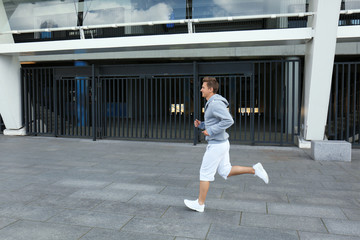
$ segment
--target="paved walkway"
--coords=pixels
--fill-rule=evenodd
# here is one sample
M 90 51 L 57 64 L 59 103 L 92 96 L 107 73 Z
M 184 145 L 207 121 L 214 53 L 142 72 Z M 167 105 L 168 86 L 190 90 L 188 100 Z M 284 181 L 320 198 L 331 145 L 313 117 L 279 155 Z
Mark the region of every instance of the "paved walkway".
M 32 137 L 7 137 L 0 134 L 0 240 L 16 239 L 37 240 L 67 239 L 95 240 L 130 239 L 174 239 L 178 240 L 193 239 L 302 239 L 360 239 L 360 150 L 353 149 L 352 163 L 328 162 L 315 162 L 309 157 L 308 152 L 294 147 L 257 147 L 232 145 L 231 154 L 233 164 L 252 165 L 261 160 L 270 177 L 270 182 L 267 186 L 259 179 L 250 175 L 235 176 L 226 181 L 217 175 L 215 182 L 211 184 L 204 213 L 193 212 L 184 207 L 183 198 L 196 198 L 198 189 L 198 173 L 205 145 L 193 146 L 189 144 L 117 141 L 98 141 L 71 139 Z

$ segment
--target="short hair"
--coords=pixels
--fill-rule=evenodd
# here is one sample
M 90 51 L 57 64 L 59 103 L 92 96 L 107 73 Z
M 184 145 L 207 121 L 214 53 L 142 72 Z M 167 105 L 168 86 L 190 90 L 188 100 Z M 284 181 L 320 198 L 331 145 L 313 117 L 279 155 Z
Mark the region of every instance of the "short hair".
M 213 88 L 213 93 L 215 93 L 216 94 L 219 88 L 219 84 L 216 79 L 215 77 L 211 77 L 207 76 L 203 78 L 203 82 L 206 82 L 207 83 L 207 87 L 209 88 Z

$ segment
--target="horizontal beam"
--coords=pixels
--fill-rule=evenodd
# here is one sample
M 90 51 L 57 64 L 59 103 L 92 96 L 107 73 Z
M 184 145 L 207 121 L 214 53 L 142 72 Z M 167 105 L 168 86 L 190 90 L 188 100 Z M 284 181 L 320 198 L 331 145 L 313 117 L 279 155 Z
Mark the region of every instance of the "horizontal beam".
M 280 29 L 266 30 L 244 31 L 220 32 L 188 34 L 161 35 L 149 36 L 120 37 L 116 38 L 89 39 L 73 40 L 22 43 L 0 44 L 0 54 L 13 55 L 13 54 L 28 55 L 54 54 L 58 53 L 67 54 L 76 54 L 77 50 L 81 50 L 82 53 L 122 51 L 147 50 L 166 49 L 186 49 L 191 48 L 214 47 L 254 46 L 275 45 L 283 45 L 304 43 L 312 39 L 313 32 L 312 28 L 298 28 L 294 29 Z

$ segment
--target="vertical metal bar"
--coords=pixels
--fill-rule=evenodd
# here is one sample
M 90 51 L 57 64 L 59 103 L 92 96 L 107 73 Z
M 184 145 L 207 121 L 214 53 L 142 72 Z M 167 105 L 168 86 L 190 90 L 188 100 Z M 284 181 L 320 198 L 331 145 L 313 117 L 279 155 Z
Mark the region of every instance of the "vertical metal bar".
M 29 81 L 28 83 L 29 74 L 27 69 L 22 69 L 23 73 L 24 91 L 24 98 L 25 112 L 24 117 L 25 115 L 25 122 L 26 132 L 29 133 L 30 133 L 29 124 L 29 119 L 31 119 L 29 116 L 29 109 L 30 111 L 29 104 L 30 100 L 29 98 L 30 94 L 27 92 L 31 91 L 29 89 Z
M 347 91 L 348 89 L 347 96 L 347 112 L 346 121 L 347 119 L 346 128 L 346 141 L 349 141 L 350 122 L 350 105 L 351 101 L 350 90 L 350 80 L 351 70 L 351 66 L 350 64 L 346 64 L 348 65 L 348 78 Z
M 135 87 L 134 91 L 135 95 L 135 137 L 138 137 L 139 123 L 138 115 L 139 107 L 138 105 L 141 100 L 138 99 L 138 97 L 141 97 L 137 94 L 138 90 L 138 80 L 139 80 L 138 78 L 134 78 L 135 83 Z
M 267 75 L 266 66 L 266 62 L 264 62 L 264 99 L 263 97 L 264 101 L 264 105 L 263 103 L 264 108 L 264 112 L 263 125 L 263 142 L 265 142 L 266 128 L 266 119 L 267 113 L 266 115 L 267 110 L 266 99 L 266 87 Z
M 154 109 L 154 105 L 153 100 L 154 100 L 154 96 L 153 92 L 154 94 L 153 83 L 154 79 L 153 77 L 149 80 L 151 81 L 150 84 L 150 100 L 151 98 L 150 103 L 151 101 L 150 112 L 151 128 L 151 138 L 154 138 L 154 131 L 153 131 L 154 129 L 153 124 L 154 126 L 153 115 L 154 111 L 153 107 Z
M 40 119 L 42 121 L 38 123 L 41 125 L 40 132 L 43 133 L 44 133 L 44 115 L 44 101 L 43 81 L 44 81 L 43 76 L 43 68 L 39 69 L 40 75 L 40 82 L 39 86 L 40 90 L 40 114 L 41 112 Z
M 269 62 L 269 73 L 270 77 L 269 82 L 269 131 L 269 141 L 272 142 L 272 138 L 271 140 L 272 134 L 272 113 L 272 82 L 273 78 L 272 77 L 272 62 Z
M 283 145 L 283 141 L 284 123 L 284 110 L 285 112 L 284 105 L 284 79 L 285 75 L 284 70 L 284 61 L 282 61 L 281 64 L 281 108 L 280 106 L 281 112 L 280 110 L 281 115 L 280 120 L 281 118 L 281 125 L 280 123 L 281 129 L 280 140 L 280 144 Z
M 355 141 L 356 131 L 356 112 L 356 97 L 357 99 L 356 90 L 357 86 L 356 85 L 357 67 L 357 64 L 354 64 L 354 77 L 353 98 L 353 135 L 353 139 L 352 143 L 355 144 L 356 140 Z M 360 134 L 360 127 L 359 129 L 359 136 Z M 360 135 L 359 138 L 360 140 Z M 359 113 L 360 115 L 360 112 Z
M 236 84 L 238 75 L 237 77 L 236 75 L 231 78 L 233 79 L 231 79 L 234 85 L 234 97 L 233 95 L 234 102 L 233 104 L 235 109 L 234 110 L 234 139 L 237 140 L 237 116 L 238 108 L 237 93 L 236 95 L 237 91 L 237 86 Z
M 52 134 L 54 130 L 53 127 L 53 120 L 52 116 L 53 114 L 53 110 L 54 102 L 52 101 L 53 97 L 53 91 L 50 91 L 54 89 L 53 82 L 53 69 L 50 68 L 48 72 L 48 85 L 49 83 L 48 96 L 49 105 L 50 121 L 49 119 L 50 124 L 47 126 L 50 126 L 50 131 Z
M 57 86 L 57 82 L 55 77 L 54 75 L 53 82 L 53 87 L 54 107 L 54 113 L 55 111 L 54 118 L 54 136 L 56 137 L 58 133 L 58 103 L 57 99 L 58 97 L 57 95 L 58 91 Z
M 299 64 L 298 79 L 299 79 L 298 84 L 298 114 L 298 119 L 297 134 L 300 135 L 301 127 L 300 128 L 301 120 L 301 99 L 302 93 L 301 95 L 302 83 L 303 79 L 301 74 L 303 70 L 302 69 L 302 64 L 301 60 L 299 60 Z
M 242 110 L 241 108 L 243 107 L 242 100 L 242 85 L 245 77 L 241 75 L 239 85 L 240 87 L 239 96 L 240 102 L 239 100 L 240 106 L 240 113 L 239 122 L 240 120 L 239 129 L 239 133 L 240 137 L 239 139 L 241 142 L 242 138 L 242 117 L 243 115 Z
M 170 85 L 169 87 L 170 91 L 169 89 L 170 94 L 169 98 L 170 104 L 170 114 L 169 118 L 170 122 L 170 139 L 172 139 L 172 103 L 173 105 L 172 100 L 172 78 L 169 78 L 169 85 Z M 176 104 L 175 107 L 176 109 Z
M 116 78 L 116 94 L 117 110 L 117 116 L 116 133 L 116 137 L 120 137 L 120 121 L 121 115 L 120 117 L 120 112 L 124 111 L 121 106 L 120 103 L 120 79 Z
M 66 116 L 63 118 L 69 122 L 69 82 L 72 80 L 68 79 L 64 82 L 65 94 L 65 100 L 64 98 L 65 104 L 64 103 L 65 107 L 65 110 L 64 115 Z M 65 135 L 70 135 L 70 126 L 64 129 Z
M 158 139 L 158 80 L 160 79 L 156 78 L 155 79 L 155 113 L 156 117 L 155 115 L 156 121 L 156 139 Z
M 168 138 L 168 126 L 167 122 L 168 124 L 167 116 L 169 113 L 168 108 L 169 110 L 169 105 L 170 107 L 170 115 L 171 113 L 171 107 L 169 103 L 168 102 L 168 94 L 165 94 L 165 138 Z M 171 94 L 170 90 L 169 92 L 167 87 L 168 78 L 164 78 L 165 89 L 166 93 L 170 92 L 170 94 Z
M 258 73 L 258 105 L 259 110 L 258 119 L 257 130 L 258 132 L 257 141 L 260 141 L 260 136 L 261 126 L 260 128 L 261 120 L 260 107 L 262 106 L 261 99 L 263 99 L 263 97 L 261 97 L 261 63 L 259 62 L 255 65 L 257 65 Z M 264 107 L 263 110 L 262 112 L 264 112 Z
M 194 121 L 197 117 L 198 119 L 198 110 L 197 105 L 199 102 L 198 98 L 197 97 L 198 91 L 199 89 L 197 88 L 198 78 L 197 63 L 195 60 L 193 63 L 193 100 L 194 116 L 192 120 Z M 196 145 L 198 142 L 198 130 L 193 124 L 194 142 L 193 144 Z
M 96 141 L 96 115 L 97 113 L 95 105 L 95 97 L 97 86 L 97 80 L 95 77 L 95 67 L 93 63 L 92 65 L 92 85 L 91 89 L 92 91 L 91 95 L 92 105 L 92 129 L 93 141 Z
M 129 86 L 129 78 L 126 78 L 126 91 L 127 97 L 126 95 L 127 103 L 127 111 L 128 115 L 127 116 L 126 123 L 127 137 L 129 137 L 129 126 L 130 110 L 130 106 L 129 101 L 130 103 L 131 92 L 130 94 L 128 90 Z
M 247 85 L 248 78 L 247 76 L 243 79 L 245 79 L 245 115 L 244 113 L 245 117 L 245 127 L 244 125 L 245 129 L 245 141 L 247 141 L 247 130 L 248 132 L 247 125 L 247 114 L 246 116 L 247 112 L 248 105 L 247 92 L 248 92 Z
M 345 64 L 342 64 L 342 71 L 341 88 L 341 140 L 344 140 L 344 98 L 345 100 L 344 92 L 345 72 Z
M 160 135 L 161 140 L 163 137 L 163 106 L 164 108 L 163 103 L 163 86 L 164 78 L 162 78 L 161 77 L 159 86 L 160 88 L 160 132 L 161 130 Z
M 339 85 L 338 87 L 339 73 L 339 64 L 336 64 L 336 79 L 335 90 L 336 88 L 335 93 L 335 116 L 334 114 L 335 120 L 335 140 L 338 140 L 338 135 L 337 131 L 338 127 L 338 89 Z
M 254 85 L 254 80 L 252 76 L 249 76 L 250 82 L 250 106 L 250 122 L 251 140 L 252 144 L 256 143 L 255 142 L 254 135 L 255 134 L 254 131 L 254 96 L 255 92 Z
M 274 108 L 275 119 L 274 121 L 275 127 L 274 125 L 275 131 L 275 137 L 274 141 L 276 144 L 277 140 L 277 135 L 278 117 L 277 108 L 278 110 L 278 96 L 277 91 L 278 85 L 277 87 L 278 81 L 278 64 L 276 61 L 275 66 L 275 94 L 274 101 L 275 99 Z
M 134 136 L 133 132 L 134 133 L 133 129 L 134 125 L 134 97 L 135 97 L 133 93 L 133 78 L 130 78 L 130 90 L 131 106 L 131 118 L 130 122 L 131 128 L 131 135 L 132 139 Z
M 287 75 L 286 79 L 287 83 L 286 91 L 286 103 L 287 101 L 286 107 L 287 105 L 286 114 L 286 120 L 285 118 L 286 124 L 286 143 L 290 142 L 289 141 L 288 139 L 289 125 L 289 118 L 288 118 L 290 106 L 289 105 L 290 101 L 289 100 L 289 88 L 290 74 L 289 69 L 290 71 L 290 62 L 291 61 L 287 62 Z
M 177 90 L 176 92 L 177 88 L 176 90 L 177 86 L 177 78 L 174 78 L 174 96 L 175 110 L 174 121 L 175 119 L 174 133 L 174 137 L 176 140 L 177 136 L 177 111 L 176 107 L 178 103 L 177 98 Z
M 184 77 L 183 80 L 183 101 L 182 101 L 184 105 L 182 106 L 184 106 L 183 119 L 183 123 L 184 135 L 184 139 L 186 139 L 186 117 L 185 119 L 186 113 L 186 94 L 185 96 L 186 90 L 186 82 L 187 78 Z
M 181 140 L 182 126 L 182 120 L 181 122 L 182 113 L 181 108 L 183 100 L 182 102 L 181 98 L 182 100 L 181 95 L 182 97 L 181 92 L 181 84 L 183 80 L 183 78 L 179 78 L 179 86 L 178 84 L 179 89 L 178 93 L 179 95 L 178 100 L 179 98 L 179 112 L 180 110 L 179 115 L 179 137 Z
M 124 114 L 125 110 L 124 105 L 124 83 L 125 79 L 121 79 L 121 88 L 122 104 L 121 102 L 122 108 L 122 117 L 121 121 L 122 127 L 122 133 L 121 137 L 124 137 L 125 136 L 124 129 L 124 122 L 125 124 L 124 116 L 127 118 L 128 113 L 128 109 L 127 105 L 125 105 L 126 109 L 126 115 L 124 115 Z
M 48 81 L 47 76 L 48 69 L 44 69 L 44 87 L 44 94 L 42 95 L 44 99 L 44 105 L 43 110 L 45 110 L 45 119 L 44 119 L 47 127 L 46 132 L 47 134 L 49 130 L 48 113 L 48 98 L 47 81 Z M 43 123 L 43 130 L 45 125 Z
M 62 79 L 62 103 L 63 105 L 62 110 L 63 118 L 62 116 L 62 121 L 63 125 L 62 123 L 63 128 L 62 133 L 64 135 L 66 135 L 66 102 L 65 104 L 66 99 L 67 98 L 65 98 L 67 94 L 66 93 L 66 85 L 67 81 L 69 81 L 68 79 L 64 79 L 63 81 Z

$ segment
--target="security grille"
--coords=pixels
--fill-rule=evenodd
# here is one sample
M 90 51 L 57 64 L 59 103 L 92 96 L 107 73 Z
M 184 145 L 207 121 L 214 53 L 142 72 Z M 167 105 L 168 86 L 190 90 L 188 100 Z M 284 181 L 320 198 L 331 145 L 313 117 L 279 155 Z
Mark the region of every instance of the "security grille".
M 69 136 L 74 137 L 120 139 L 148 139 L 158 141 L 184 141 L 197 143 L 204 140 L 200 131 L 192 126 L 195 118 L 203 120 L 203 108 L 206 102 L 201 97 L 200 92 L 203 76 L 215 76 L 220 83 L 219 94 L 223 95 L 230 103 L 229 110 L 234 119 L 234 124 L 228 131 L 233 142 L 256 144 L 292 144 L 299 128 L 299 99 L 301 95 L 300 60 L 276 60 L 270 61 L 198 63 L 110 66 L 39 68 L 22 68 L 23 80 L 24 120 L 28 134 L 35 135 Z

